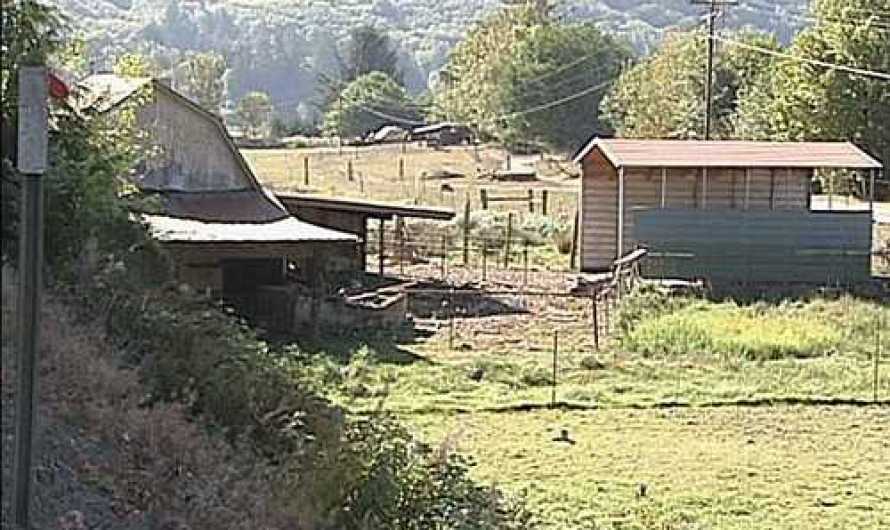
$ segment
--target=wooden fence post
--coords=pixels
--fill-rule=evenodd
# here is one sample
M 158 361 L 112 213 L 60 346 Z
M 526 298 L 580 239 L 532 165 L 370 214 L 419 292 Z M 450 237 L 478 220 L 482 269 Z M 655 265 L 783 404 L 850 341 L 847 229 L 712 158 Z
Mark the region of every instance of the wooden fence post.
M 384 219 L 380 217 L 379 222 L 379 244 L 378 253 L 379 255 L 378 260 L 379 276 L 382 278 L 384 275 L 385 241 L 385 231 Z
M 529 264 L 528 245 L 528 241 L 527 239 L 524 240 L 523 257 L 523 287 L 527 286 L 528 280 Z
M 399 180 L 400 182 L 404 180 L 405 165 L 405 161 L 403 157 L 400 157 L 398 161 L 398 172 Z
M 487 191 L 485 188 L 481 188 L 483 189 L 480 189 L 480 200 L 482 205 L 482 209 L 485 210 L 489 209 L 488 208 L 488 196 Z
M 528 203 L 529 211 L 530 213 L 534 213 L 534 194 L 533 189 L 529 188 L 528 191 Z
M 542 213 L 544 216 L 548 215 L 548 194 L 549 194 L 548 190 L 544 189 L 543 191 L 542 189 Z
M 464 214 L 463 241 L 463 263 L 464 267 L 469 267 L 469 246 L 470 224 L 470 212 L 471 208 L 469 194 L 466 200 Z
M 488 246 L 488 242 L 487 238 L 483 238 L 482 259 L 482 281 L 485 282 L 487 277 L 487 262 Z
M 511 211 L 508 215 L 507 222 L 505 243 L 504 250 L 504 268 L 507 269 L 509 268 L 510 255 L 510 248 L 512 236 L 513 214 Z
M 350 182 L 354 181 L 353 180 L 353 166 L 352 161 L 348 159 L 347 162 L 346 166 L 347 180 Z
M 592 313 L 593 321 L 593 348 L 599 351 L 600 347 L 600 325 L 598 312 L 596 305 L 596 290 L 590 298 L 590 308 Z
M 573 223 L 571 245 L 570 249 L 569 266 L 570 270 L 574 269 L 576 261 L 576 256 L 578 252 L 577 248 L 578 244 L 579 218 L 578 211 L 576 210 Z
M 441 272 L 441 277 L 443 281 L 446 276 L 446 266 L 448 249 L 447 240 L 447 236 L 443 234 L 442 239 L 442 249 Z
M 303 159 L 304 186 L 309 186 L 310 184 L 309 160 L 309 156 L 304 156 Z
M 554 330 L 553 341 L 553 347 L 552 354 L 553 358 L 552 365 L 552 380 L 551 403 L 551 407 L 555 406 L 556 402 L 557 373 L 558 367 L 558 330 Z

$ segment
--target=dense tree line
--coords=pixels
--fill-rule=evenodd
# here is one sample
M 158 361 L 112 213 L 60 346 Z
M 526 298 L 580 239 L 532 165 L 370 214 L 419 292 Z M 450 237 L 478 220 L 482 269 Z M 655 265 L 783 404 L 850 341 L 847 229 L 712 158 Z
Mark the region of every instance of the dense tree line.
M 890 81 L 879 76 L 890 74 L 890 0 L 813 0 L 808 14 L 809 26 L 798 34 L 789 46 L 781 47 L 771 36 L 749 32 L 725 32 L 718 42 L 714 87 L 715 137 L 766 140 L 847 140 L 855 142 L 883 160 L 890 160 Z M 623 136 L 667 138 L 700 138 L 703 133 L 706 34 L 700 31 L 670 34 L 659 49 L 623 74 L 602 105 L 605 119 Z M 865 71 L 861 73 L 846 71 L 845 66 Z

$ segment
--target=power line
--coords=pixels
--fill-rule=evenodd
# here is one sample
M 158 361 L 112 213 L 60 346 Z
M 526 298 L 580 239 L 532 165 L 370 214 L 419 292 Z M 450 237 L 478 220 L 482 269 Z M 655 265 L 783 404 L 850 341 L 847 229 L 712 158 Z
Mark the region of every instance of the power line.
M 782 14 L 798 21 L 818 24 L 827 22 L 842 25 L 849 27 L 861 27 L 868 24 L 869 28 L 881 31 L 890 31 L 890 24 L 878 19 L 871 20 L 867 19 L 839 19 L 830 17 L 818 16 L 813 16 L 809 14 L 797 11 L 782 11 Z M 745 6 L 755 11 L 766 14 L 777 14 L 775 6 L 749 1 Z
M 482 121 L 482 123 L 493 121 L 497 121 L 516 117 L 553 108 L 573 100 L 578 99 L 610 85 L 614 80 L 607 80 L 607 81 L 594 85 L 574 94 L 543 104 L 522 110 L 508 113 L 498 116 L 488 118 Z
M 797 56 L 792 54 L 741 42 L 715 35 L 712 39 L 735 46 L 782 58 L 815 65 L 827 68 L 846 72 L 864 77 L 890 81 L 890 73 L 863 69 L 850 66 Z

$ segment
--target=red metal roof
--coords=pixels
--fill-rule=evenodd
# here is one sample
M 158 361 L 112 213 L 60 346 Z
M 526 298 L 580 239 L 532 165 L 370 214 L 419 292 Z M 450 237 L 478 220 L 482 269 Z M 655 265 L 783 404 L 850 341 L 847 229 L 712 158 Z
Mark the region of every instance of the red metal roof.
M 849 142 L 777 142 L 622 139 L 594 138 L 574 159 L 578 163 L 594 149 L 599 149 L 614 167 L 701 167 L 824 168 L 871 169 L 881 168 L 882 164 Z

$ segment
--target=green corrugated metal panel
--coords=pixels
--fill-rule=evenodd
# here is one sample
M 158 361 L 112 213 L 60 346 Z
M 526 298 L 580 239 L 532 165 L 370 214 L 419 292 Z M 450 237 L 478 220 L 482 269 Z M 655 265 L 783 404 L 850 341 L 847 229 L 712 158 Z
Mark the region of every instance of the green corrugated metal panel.
M 635 239 L 651 251 L 643 270 L 645 274 L 681 278 L 705 277 L 713 282 L 782 282 L 847 283 L 866 280 L 870 277 L 871 215 L 867 212 L 819 213 L 796 211 L 691 210 L 687 209 L 635 209 Z

